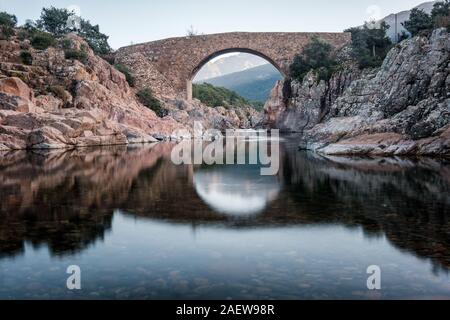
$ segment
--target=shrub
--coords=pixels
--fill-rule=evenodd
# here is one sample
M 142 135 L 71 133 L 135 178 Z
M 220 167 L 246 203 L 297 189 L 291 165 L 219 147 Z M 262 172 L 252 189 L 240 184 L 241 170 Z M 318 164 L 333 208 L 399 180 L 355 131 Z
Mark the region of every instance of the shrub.
M 11 27 L 6 25 L 2 25 L 1 27 L 0 25 L 0 39 L 7 40 L 9 40 L 14 34 L 14 29 Z
M 437 28 L 445 27 L 446 29 L 450 31 L 450 0 L 446 0 L 444 1 L 435 3 L 431 14 L 432 20 L 433 18 L 434 27 Z
M 33 61 L 33 58 L 30 52 L 25 50 L 24 50 L 20 52 L 20 57 L 22 61 L 25 65 L 32 65 Z
M 69 39 L 63 39 L 60 43 L 62 48 L 65 50 L 73 49 L 72 48 L 72 41 Z
M 17 17 L 14 15 L 9 14 L 5 12 L 0 12 L 0 25 L 8 27 L 13 28 L 16 26 L 17 22 Z
M 65 50 L 65 58 L 69 60 L 77 60 L 83 63 L 83 64 L 87 63 L 88 59 L 88 56 L 85 50 L 81 49 L 81 50 L 72 49 L 69 49 Z
M 154 97 L 152 92 L 150 88 L 146 88 L 139 90 L 136 95 L 141 103 L 148 108 L 154 111 L 159 117 L 163 117 L 167 115 L 166 111 L 163 109 L 161 104 L 159 100 Z
M 404 22 L 403 25 L 411 34 L 412 36 L 421 35 L 429 35 L 434 28 L 446 27 L 450 32 L 450 0 L 446 0 L 434 3 L 433 9 L 430 15 L 423 11 L 416 8 L 412 10 L 410 16 L 409 20 Z
M 69 101 L 70 99 L 68 92 L 67 92 L 63 86 L 55 85 L 56 86 L 51 86 L 47 87 L 47 92 L 52 94 L 56 97 L 60 99 L 65 103 Z
M 409 20 L 402 23 L 405 29 L 406 29 L 410 32 L 412 36 L 416 36 L 420 34 L 422 32 L 431 30 L 433 27 L 433 21 L 430 15 L 429 15 L 422 10 L 418 9 L 419 8 L 414 8 L 411 12 Z
M 134 77 L 128 67 L 122 64 L 115 64 L 114 67 L 119 71 L 124 74 L 129 85 L 132 87 L 135 85 L 135 81 Z
M 85 40 L 96 54 L 106 54 L 111 52 L 112 50 L 108 43 L 109 37 L 99 31 L 100 29 L 98 25 L 92 25 L 90 21 L 79 18 L 79 29 L 76 29 L 72 26 L 68 26 L 67 21 L 71 18 L 75 18 L 74 13 L 69 11 L 66 9 L 60 9 L 53 7 L 48 8 L 42 8 L 41 16 L 37 23 L 37 27 L 42 30 L 49 32 L 57 36 L 60 36 L 75 31 Z
M 31 40 L 31 45 L 36 49 L 40 50 L 44 50 L 48 48 L 49 47 L 54 45 L 56 40 L 52 34 L 44 32 L 35 32 Z
M 358 62 L 360 69 L 379 67 L 383 62 L 387 54 L 392 47 L 392 43 L 390 39 L 387 35 L 387 31 L 389 27 L 384 21 L 378 26 L 366 23 L 363 28 L 352 28 L 345 31 L 352 33 L 352 56 Z
M 329 80 L 337 65 L 337 61 L 332 56 L 332 47 L 327 43 L 323 42 L 317 38 L 313 38 L 309 44 L 304 49 L 303 53 L 295 56 L 294 60 L 290 68 L 292 78 L 302 81 L 306 74 L 312 70 L 313 70 L 317 73 L 319 80 Z

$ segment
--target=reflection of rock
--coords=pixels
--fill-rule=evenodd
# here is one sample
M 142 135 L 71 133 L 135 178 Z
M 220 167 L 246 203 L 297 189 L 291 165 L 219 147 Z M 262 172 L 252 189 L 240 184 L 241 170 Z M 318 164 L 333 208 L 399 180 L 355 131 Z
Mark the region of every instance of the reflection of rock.
M 0 174 L 0 256 L 21 253 L 24 247 L 23 241 L 30 241 L 34 246 L 45 242 L 54 254 L 72 253 L 84 249 L 93 241 L 103 238 L 105 230 L 110 228 L 112 215 L 115 205 L 127 199 L 134 180 L 144 168 L 154 166 L 162 153 L 147 147 L 135 150 L 128 150 L 124 147 L 97 149 L 82 149 L 65 153 L 60 151 L 28 154 L 24 152 L 1 152 Z M 164 145 L 157 145 L 155 149 L 164 149 Z
M 82 149 L 65 153 L 58 151 L 42 153 L 0 153 L 0 255 L 17 255 L 23 250 L 24 241 L 48 245 L 52 254 L 70 254 L 84 249 L 98 239 L 102 239 L 111 225 L 111 218 L 115 209 L 121 209 L 131 215 L 174 223 L 232 228 L 252 228 L 300 225 L 333 224 L 362 228 L 367 236 L 385 236 L 395 246 L 420 257 L 431 259 L 435 267 L 450 268 L 450 167 L 448 163 L 432 160 L 322 157 L 315 154 L 283 150 L 280 176 L 261 180 L 258 169 L 231 167 L 210 167 L 174 166 L 170 160 L 171 144 L 158 144 L 152 147 L 131 149 L 124 147 L 93 149 Z M 239 206 L 241 199 L 252 199 L 251 206 L 246 202 L 246 208 Z
M 195 188 L 199 196 L 211 207 L 217 211 L 228 215 L 241 216 L 247 216 L 261 213 L 265 210 L 269 202 L 274 201 L 280 191 L 280 184 L 276 176 L 260 176 L 260 166 L 236 166 L 216 166 L 212 168 L 200 169 L 196 170 L 194 174 L 194 182 Z

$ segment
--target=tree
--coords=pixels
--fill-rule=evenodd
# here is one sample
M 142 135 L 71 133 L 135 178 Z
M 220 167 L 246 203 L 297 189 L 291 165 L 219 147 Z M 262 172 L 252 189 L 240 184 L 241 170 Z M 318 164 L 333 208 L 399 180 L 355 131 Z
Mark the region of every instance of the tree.
M 81 28 L 79 34 L 89 45 L 96 54 L 109 54 L 112 50 L 108 42 L 109 37 L 104 34 L 100 32 L 100 29 L 98 25 L 93 25 L 87 20 L 81 19 Z
M 59 36 L 63 35 L 72 31 L 68 26 L 68 22 L 69 18 L 75 14 L 65 9 L 60 9 L 53 7 L 48 8 L 43 8 L 41 14 L 40 18 L 37 22 L 38 28 L 42 30 L 50 33 L 54 35 Z
M 4 39 L 8 40 L 15 33 L 13 28 L 17 25 L 17 20 L 16 16 L 9 14 L 5 12 L 0 12 L 0 39 Z
M 438 2 L 434 4 L 431 14 L 431 16 L 433 20 L 440 16 L 446 16 L 450 15 L 450 0 L 446 0 L 444 1 Z
M 411 12 L 409 20 L 402 23 L 405 29 L 406 29 L 410 32 L 412 36 L 416 36 L 423 32 L 428 31 L 433 29 L 433 20 L 431 16 L 418 8 L 414 8 Z
M 17 22 L 17 17 L 14 15 L 9 14 L 6 12 L 0 12 L 0 26 L 4 26 L 8 27 L 13 28 L 16 26 Z
M 313 38 L 309 44 L 304 49 L 302 54 L 296 55 L 290 68 L 291 76 L 295 79 L 302 81 L 305 75 L 312 70 L 316 71 L 320 80 L 328 80 L 331 76 L 337 64 L 336 60 L 332 56 L 332 46 L 322 41 L 317 38 Z
M 389 27 L 384 21 L 377 26 L 367 23 L 361 28 L 352 28 L 344 31 L 352 33 L 352 56 L 358 63 L 361 68 L 368 68 L 379 67 L 382 63 L 392 45 L 391 41 L 387 35 L 387 31 Z
M 68 9 L 61 9 L 53 7 L 48 8 L 43 8 L 42 10 L 40 19 L 37 21 L 36 26 L 39 30 L 48 32 L 56 36 L 61 36 L 71 32 L 77 32 L 79 36 L 85 40 L 96 54 L 106 54 L 111 52 L 112 50 L 108 43 L 109 37 L 99 31 L 100 29 L 98 25 L 93 25 L 87 20 L 82 19 L 78 17 L 79 26 L 76 26 L 72 23 L 75 17 L 75 13 L 67 10 Z
M 450 0 L 446 0 L 444 1 L 435 3 L 433 7 L 433 9 L 431 13 L 431 17 L 433 21 L 434 27 L 437 28 L 446 27 L 450 32 Z

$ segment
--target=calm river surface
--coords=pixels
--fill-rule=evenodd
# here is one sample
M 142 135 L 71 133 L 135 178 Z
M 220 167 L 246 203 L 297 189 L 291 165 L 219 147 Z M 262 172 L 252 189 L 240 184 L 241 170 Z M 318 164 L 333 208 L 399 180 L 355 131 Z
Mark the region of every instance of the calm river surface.
M 326 158 L 297 150 L 295 141 L 288 138 L 282 144 L 281 169 L 278 176 L 261 177 L 257 166 L 174 166 L 170 160 L 171 144 L 89 149 L 70 151 L 0 153 L 0 299 L 7 299 L 174 299 L 337 299 L 450 298 L 450 162 L 425 159 Z M 382 290 L 373 292 L 367 289 L 367 267 L 378 265 L 382 272 Z M 81 269 L 81 291 L 68 291 L 66 268 L 77 264 Z

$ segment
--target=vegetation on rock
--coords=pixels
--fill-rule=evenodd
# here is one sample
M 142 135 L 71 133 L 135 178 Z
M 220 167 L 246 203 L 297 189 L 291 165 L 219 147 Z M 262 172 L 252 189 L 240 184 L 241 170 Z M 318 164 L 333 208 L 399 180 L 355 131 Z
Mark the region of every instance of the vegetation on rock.
M 30 52 L 26 50 L 22 50 L 24 51 L 21 51 L 20 56 L 22 63 L 26 65 L 32 65 L 33 61 L 33 58 Z
M 87 50 L 86 46 L 80 46 L 82 47 L 78 50 L 79 49 L 67 49 L 63 52 L 65 53 L 65 58 L 71 60 L 77 60 L 83 63 L 84 65 L 88 60 Z
M 56 39 L 55 38 L 52 34 L 45 32 L 40 31 L 36 31 L 35 33 L 34 31 L 31 40 L 31 45 L 36 49 L 40 50 L 44 50 L 52 46 L 56 43 Z
M 124 74 L 128 83 L 131 87 L 134 87 L 135 83 L 135 80 L 133 75 L 132 74 L 130 69 L 126 66 L 122 64 L 114 64 L 114 67 L 119 71 Z
M 8 40 L 13 34 L 14 36 L 14 29 L 13 29 L 16 25 L 17 24 L 17 20 L 16 16 L 9 14 L 5 12 L 0 12 L 0 39 L 3 39 Z
M 193 97 L 199 100 L 208 106 L 213 107 L 229 107 L 233 106 L 237 107 L 250 106 L 258 106 L 258 104 L 249 101 L 241 96 L 235 92 L 225 88 L 221 87 L 216 87 L 212 85 L 207 83 L 201 84 L 193 84 Z
M 430 34 L 433 29 L 437 28 L 446 27 L 450 32 L 450 0 L 446 0 L 435 3 L 432 11 L 431 15 L 423 11 L 416 8 L 412 10 L 409 20 L 403 23 L 403 26 L 410 32 L 412 36 L 422 35 L 426 35 Z
M 152 110 L 156 113 L 156 115 L 162 118 L 163 117 L 167 115 L 165 110 L 163 108 L 160 101 L 156 98 L 154 96 L 152 91 L 148 88 L 144 88 L 144 89 L 139 90 L 136 95 L 141 103 L 148 108 Z
M 387 54 L 392 47 L 392 43 L 387 34 L 389 27 L 384 21 L 379 24 L 375 23 L 366 23 L 362 28 L 358 27 L 347 29 L 346 32 L 350 32 L 352 34 L 351 55 L 358 63 L 361 69 L 379 67 L 383 62 Z
M 300 81 L 312 70 L 316 72 L 319 80 L 329 80 L 337 65 L 337 62 L 333 54 L 331 45 L 322 41 L 317 38 L 313 38 L 309 44 L 304 49 L 303 53 L 295 56 L 294 60 L 290 68 L 292 78 Z
M 37 49 L 45 49 L 55 44 L 55 38 L 61 37 L 72 32 L 76 33 L 85 40 L 96 54 L 109 54 L 112 50 L 108 43 L 108 36 L 100 32 L 99 25 L 93 25 L 87 20 L 75 16 L 75 13 L 65 9 L 51 7 L 49 8 L 43 8 L 40 17 L 36 22 L 28 21 L 25 25 L 21 27 L 21 35 L 22 40 L 27 38 L 31 39 L 32 45 Z M 0 13 L 0 22 L 1 28 L 11 28 L 16 25 L 17 20 L 15 17 L 6 13 Z M 78 25 L 69 23 L 71 18 L 75 21 L 79 21 Z

